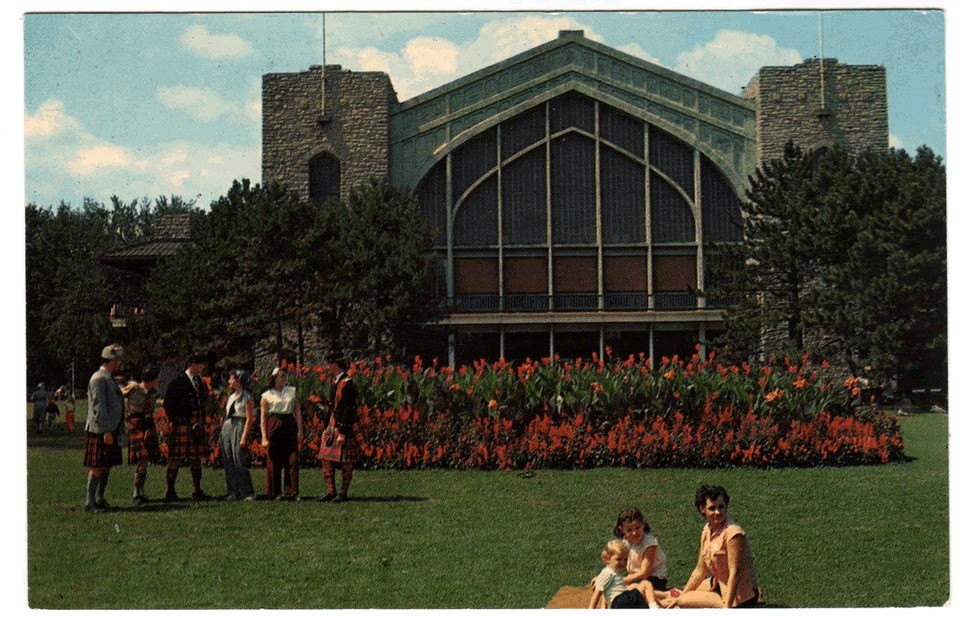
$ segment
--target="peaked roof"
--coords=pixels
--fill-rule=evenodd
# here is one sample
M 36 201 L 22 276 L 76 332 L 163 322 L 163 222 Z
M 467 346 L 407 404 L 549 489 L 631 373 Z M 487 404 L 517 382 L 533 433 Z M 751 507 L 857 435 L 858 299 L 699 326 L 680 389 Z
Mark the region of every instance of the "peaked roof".
M 136 242 L 100 255 L 100 261 L 109 265 L 119 266 L 155 263 L 159 258 L 172 255 L 185 243 L 190 241 L 190 213 L 174 213 L 161 215 L 154 223 L 153 238 Z

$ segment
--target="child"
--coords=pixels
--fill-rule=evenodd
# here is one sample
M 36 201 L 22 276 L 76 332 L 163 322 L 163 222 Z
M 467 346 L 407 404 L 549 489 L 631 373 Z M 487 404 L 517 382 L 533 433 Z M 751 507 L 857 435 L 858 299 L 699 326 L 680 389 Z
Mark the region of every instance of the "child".
M 73 433 L 75 429 L 75 398 L 71 396 L 66 403 L 65 420 L 66 427 L 69 432 Z
M 615 537 L 624 539 L 630 548 L 630 557 L 628 561 L 628 569 L 629 573 L 626 578 L 628 584 L 637 583 L 643 580 L 649 580 L 655 589 L 662 591 L 667 590 L 667 575 L 666 556 L 657 539 L 651 532 L 651 527 L 637 508 L 628 508 L 621 511 L 614 529 Z
M 623 540 L 610 540 L 601 554 L 601 559 L 607 565 L 592 581 L 594 591 L 589 608 L 600 608 L 604 606 L 611 606 L 616 598 L 628 589 L 624 577 L 627 572 L 627 563 L 629 555 L 629 548 Z
M 654 598 L 654 590 L 648 581 L 643 581 L 639 584 L 627 584 L 625 579 L 630 550 L 626 542 L 619 539 L 609 541 L 602 553 L 600 558 L 608 565 L 591 581 L 594 591 L 589 608 L 654 608 L 660 608 Z M 622 606 L 619 598 L 636 594 L 638 598 Z

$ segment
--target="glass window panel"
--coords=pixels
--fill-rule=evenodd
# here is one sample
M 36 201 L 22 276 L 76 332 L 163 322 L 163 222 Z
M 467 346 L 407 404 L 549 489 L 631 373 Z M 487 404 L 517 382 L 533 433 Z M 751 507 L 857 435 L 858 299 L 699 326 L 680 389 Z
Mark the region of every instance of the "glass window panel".
M 704 156 L 701 156 L 701 200 L 703 215 L 704 242 L 715 242 L 738 241 L 742 238 L 738 225 L 740 220 L 740 202 L 735 192 L 720 170 Z
M 546 244 L 546 168 L 545 147 L 540 146 L 502 169 L 503 232 L 505 245 L 530 244 Z
M 456 214 L 454 230 L 454 246 L 489 246 L 497 244 L 497 195 L 496 176 L 491 176 L 466 197 Z
M 596 233 L 594 152 L 595 142 L 581 135 L 570 134 L 551 141 L 551 194 L 553 237 L 555 243 L 587 244 L 596 242 Z
M 468 188 L 482 176 L 496 166 L 496 128 L 491 128 L 457 148 L 452 155 L 453 191 L 454 203 L 458 200 Z
M 601 201 L 603 242 L 608 243 L 645 243 L 645 206 L 644 167 L 611 149 L 601 145 Z
M 527 147 L 545 138 L 545 106 L 541 105 L 522 113 L 502 123 L 501 128 L 501 159 L 505 160 Z
M 695 238 L 694 222 L 692 212 L 684 198 L 671 186 L 656 174 L 651 173 L 651 217 L 652 239 L 654 243 L 685 242 L 692 242 Z
M 592 100 L 578 93 L 569 93 L 550 100 L 550 128 L 551 134 L 556 133 L 570 127 L 577 127 L 592 134 L 594 130 L 594 104 Z
M 644 158 L 644 139 L 643 122 L 621 111 L 606 105 L 600 105 L 600 137 L 630 152 L 639 158 Z
M 649 151 L 651 164 L 662 171 L 684 189 L 689 196 L 694 196 L 694 151 L 691 147 L 665 132 L 650 126 L 649 135 Z
M 325 152 L 312 157 L 308 165 L 308 193 L 310 201 L 315 204 L 320 204 L 333 199 L 340 199 L 340 163 L 338 158 L 331 153 Z
M 426 175 L 415 190 L 421 205 L 421 211 L 426 221 L 435 231 L 433 242 L 434 246 L 441 246 L 446 245 L 446 234 L 445 171 L 446 167 L 445 160 L 440 160 Z

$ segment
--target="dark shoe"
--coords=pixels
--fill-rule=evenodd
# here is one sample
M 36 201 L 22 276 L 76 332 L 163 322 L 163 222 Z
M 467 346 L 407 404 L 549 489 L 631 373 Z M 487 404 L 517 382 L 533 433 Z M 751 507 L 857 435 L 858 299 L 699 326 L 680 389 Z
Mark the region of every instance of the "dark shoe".
M 331 501 L 335 503 L 339 503 L 344 502 L 348 500 L 347 495 L 344 493 L 338 493 Z
M 148 501 L 146 497 L 142 495 L 137 495 L 132 498 L 132 503 L 137 506 L 145 504 Z
M 102 499 L 95 505 L 99 508 L 105 511 L 111 509 L 111 507 L 109 503 Z
M 92 514 L 97 513 L 102 513 L 106 512 L 106 509 L 94 504 L 87 504 L 85 507 L 85 511 Z
M 211 497 L 201 490 L 192 494 L 192 499 L 195 501 L 202 501 L 209 500 Z
M 224 502 L 225 501 L 231 501 L 238 500 L 240 496 L 233 494 L 229 494 L 223 497 Z
M 244 497 L 243 498 L 244 501 L 251 502 L 255 501 L 257 498 L 255 494 L 251 494 Z
M 336 499 L 337 495 L 336 493 L 328 493 L 321 497 L 319 501 L 324 502 L 334 501 Z
M 174 502 L 180 500 L 175 492 L 167 492 L 164 498 L 164 501 L 169 502 Z

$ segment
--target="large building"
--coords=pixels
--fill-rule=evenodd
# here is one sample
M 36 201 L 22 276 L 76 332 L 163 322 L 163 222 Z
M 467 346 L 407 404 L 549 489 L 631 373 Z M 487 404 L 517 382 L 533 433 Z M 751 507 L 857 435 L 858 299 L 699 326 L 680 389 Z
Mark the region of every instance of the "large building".
M 885 69 L 880 66 L 850 66 L 826 58 L 787 67 L 763 67 L 739 97 L 591 40 L 580 31 L 562 31 L 556 39 L 400 103 L 387 73 L 352 72 L 335 65 L 263 76 L 263 181 L 284 183 L 315 203 L 341 196 L 371 176 L 416 189 L 426 219 L 436 228 L 435 248 L 439 265 L 438 289 L 453 310 L 419 352 L 462 362 L 478 358 L 577 357 L 611 348 L 618 354 L 643 352 L 652 357 L 691 353 L 694 345 L 722 326 L 722 310 L 695 292 L 711 288 L 706 273 L 713 243 L 737 241 L 738 200 L 758 162 L 781 155 L 789 139 L 805 149 L 838 142 L 855 149 L 888 147 Z

